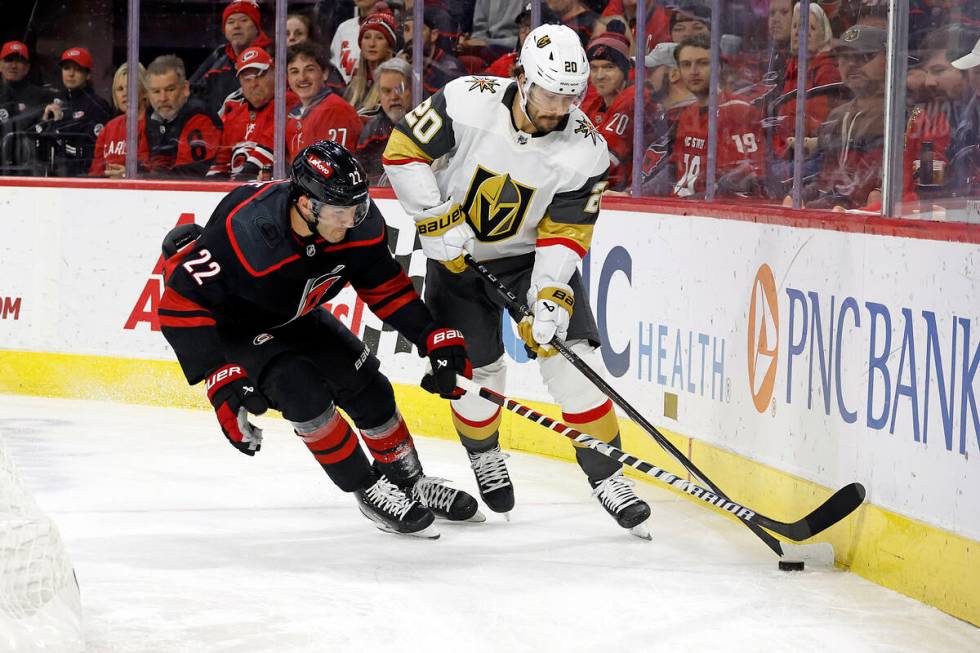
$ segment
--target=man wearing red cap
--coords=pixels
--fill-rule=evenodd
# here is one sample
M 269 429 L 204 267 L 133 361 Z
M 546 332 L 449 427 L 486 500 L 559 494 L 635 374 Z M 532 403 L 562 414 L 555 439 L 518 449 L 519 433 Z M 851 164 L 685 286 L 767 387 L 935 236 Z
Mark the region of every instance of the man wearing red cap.
M 274 129 L 274 96 L 275 80 L 273 59 L 267 51 L 257 46 L 243 50 L 236 64 L 236 70 L 244 101 L 237 104 L 229 104 L 230 109 L 222 118 L 224 129 L 218 153 L 207 175 L 218 178 L 224 177 L 239 181 L 267 180 L 271 178 L 273 159 Z M 286 106 L 294 106 L 300 99 L 291 91 L 287 91 Z
M 54 101 L 45 107 L 38 129 L 42 151 L 38 152 L 41 160 L 54 160 L 54 169 L 49 171 L 60 176 L 86 176 L 91 165 L 96 138 L 104 125 L 112 116 L 111 106 L 106 100 L 95 94 L 90 83 L 93 61 L 88 49 L 81 47 L 72 47 L 63 52 L 60 63 L 63 88 L 58 92 Z
M 356 67 L 360 53 L 359 39 L 361 23 L 372 13 L 376 11 L 375 6 L 378 0 L 353 0 L 356 6 L 357 14 L 341 23 L 334 34 L 330 49 L 330 55 L 331 63 L 338 68 L 344 78 L 345 83 L 349 83 Z M 388 5 L 384 5 L 386 10 Z
M 45 106 L 52 101 L 54 94 L 52 90 L 31 84 L 26 78 L 30 68 L 30 54 L 26 44 L 16 41 L 5 42 L 0 50 L 0 139 L 8 134 L 22 131 L 36 122 Z M 7 167 L 16 161 L 2 161 L 0 165 L 6 168 L 5 173 L 10 174 L 17 171 Z M 15 159 L 25 158 L 17 155 Z
M 192 93 L 204 100 L 209 111 L 221 116 L 227 96 L 240 91 L 235 69 L 235 63 L 243 51 L 253 46 L 268 49 L 272 44 L 272 40 L 261 30 L 261 19 L 257 0 L 236 0 L 225 7 L 222 16 L 222 29 L 227 43 L 217 48 L 199 67 L 190 79 Z

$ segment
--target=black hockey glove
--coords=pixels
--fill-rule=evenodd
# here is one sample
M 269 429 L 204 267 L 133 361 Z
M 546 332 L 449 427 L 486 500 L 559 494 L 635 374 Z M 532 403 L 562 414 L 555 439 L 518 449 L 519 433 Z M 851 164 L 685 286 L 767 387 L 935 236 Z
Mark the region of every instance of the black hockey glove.
M 246 375 L 242 367 L 234 364 L 228 364 L 212 372 L 206 379 L 206 388 L 209 399 L 215 410 L 224 435 L 234 447 L 246 455 L 252 456 L 261 449 L 262 430 L 248 421 L 248 414 L 262 415 L 268 408 L 267 400 L 257 391 L 256 386 Z
M 456 399 L 463 395 L 463 390 L 457 387 L 455 375 L 459 374 L 472 379 L 472 366 L 466 351 L 465 339 L 458 329 L 436 328 L 426 335 L 424 355 L 429 357 L 431 369 L 422 379 L 421 387 L 427 391 L 448 399 Z

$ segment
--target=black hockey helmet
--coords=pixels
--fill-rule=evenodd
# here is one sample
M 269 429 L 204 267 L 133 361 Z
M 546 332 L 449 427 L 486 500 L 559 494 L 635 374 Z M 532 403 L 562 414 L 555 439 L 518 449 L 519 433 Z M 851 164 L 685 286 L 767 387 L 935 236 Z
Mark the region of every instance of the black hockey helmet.
M 348 150 L 333 141 L 323 140 L 310 145 L 299 152 L 292 163 L 290 192 L 293 203 L 305 194 L 314 203 L 314 213 L 319 214 L 320 206 L 327 205 L 348 207 L 357 206 L 355 225 L 361 222 L 367 214 L 369 203 L 367 175 L 361 165 Z

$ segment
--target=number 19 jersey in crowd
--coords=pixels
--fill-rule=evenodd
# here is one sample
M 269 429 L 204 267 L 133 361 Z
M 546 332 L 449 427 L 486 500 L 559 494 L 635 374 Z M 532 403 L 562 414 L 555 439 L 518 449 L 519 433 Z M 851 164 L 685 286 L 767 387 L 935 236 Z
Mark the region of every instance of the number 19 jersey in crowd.
M 473 75 L 456 79 L 416 107 L 395 126 L 384 154 L 383 165 L 402 205 L 409 214 L 417 218 L 425 211 L 449 201 L 461 205 L 477 237 L 470 251 L 477 260 L 490 260 L 526 254 L 561 245 L 583 258 L 589 247 L 609 166 L 607 144 L 583 112 L 576 108 L 550 133 L 532 135 L 516 129 L 510 110 L 518 89 L 515 80 Z

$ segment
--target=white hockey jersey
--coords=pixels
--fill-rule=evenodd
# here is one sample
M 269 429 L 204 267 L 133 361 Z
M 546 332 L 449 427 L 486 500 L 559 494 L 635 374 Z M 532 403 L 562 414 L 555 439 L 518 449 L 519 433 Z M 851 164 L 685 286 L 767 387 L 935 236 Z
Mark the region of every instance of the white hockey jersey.
M 384 168 L 404 210 L 417 219 L 426 211 L 450 200 L 461 205 L 478 239 L 470 251 L 477 260 L 488 260 L 524 254 L 558 245 L 572 250 L 579 260 L 589 249 L 610 160 L 605 142 L 584 113 L 575 108 L 557 129 L 544 135 L 532 135 L 516 130 L 510 110 L 518 89 L 515 80 L 482 76 L 468 76 L 451 81 L 441 90 L 413 109 L 393 130 L 383 157 Z

